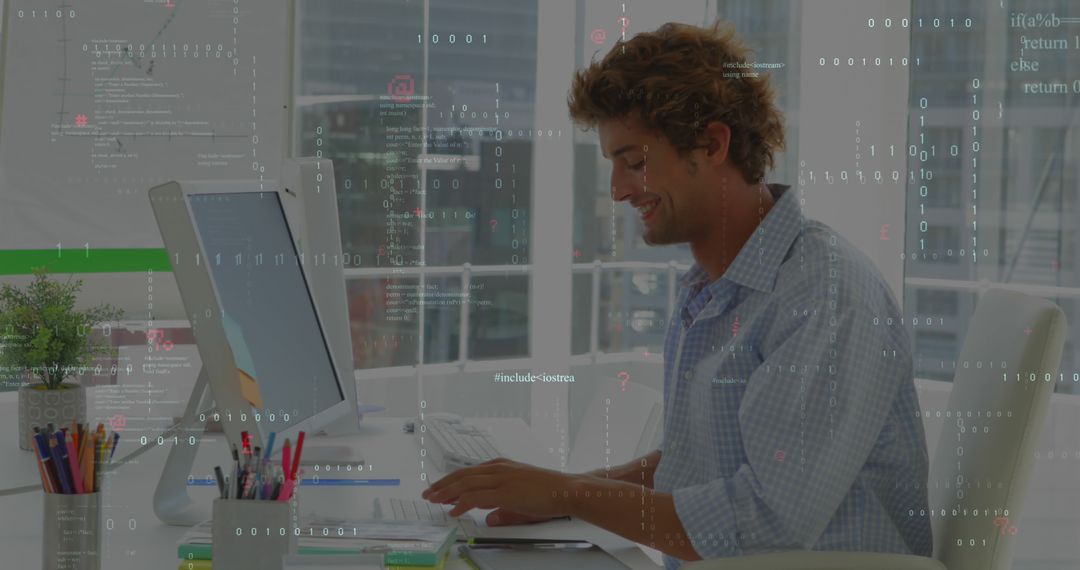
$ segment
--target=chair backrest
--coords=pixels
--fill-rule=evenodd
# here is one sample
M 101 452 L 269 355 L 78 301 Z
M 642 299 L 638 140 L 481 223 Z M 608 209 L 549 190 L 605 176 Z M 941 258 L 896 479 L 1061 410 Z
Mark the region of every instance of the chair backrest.
M 931 464 L 928 490 L 934 541 L 934 556 L 950 570 L 1000 570 L 1010 567 L 1016 530 L 1017 511 L 1021 508 L 1033 465 L 1033 447 L 1044 426 L 1051 393 L 1054 389 L 1066 334 L 1065 316 L 1058 306 L 1045 300 L 1005 290 L 988 290 L 978 301 L 959 357 L 947 408 L 940 411 L 945 423 Z

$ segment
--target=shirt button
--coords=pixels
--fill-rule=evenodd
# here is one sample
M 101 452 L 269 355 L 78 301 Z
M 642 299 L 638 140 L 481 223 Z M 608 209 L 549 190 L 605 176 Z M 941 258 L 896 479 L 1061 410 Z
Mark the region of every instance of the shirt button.
M 684 378 L 689 380 L 690 379 L 691 379 L 693 375 L 691 371 L 687 370 L 689 371 L 684 372 Z

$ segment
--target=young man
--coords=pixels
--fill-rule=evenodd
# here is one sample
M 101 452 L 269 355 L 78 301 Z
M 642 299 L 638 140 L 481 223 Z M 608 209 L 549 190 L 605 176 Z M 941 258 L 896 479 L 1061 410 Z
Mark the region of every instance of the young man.
M 670 24 L 620 43 L 601 61 L 576 74 L 568 101 L 575 122 L 597 128 L 603 154 L 612 162 L 612 198 L 640 210 L 648 245 L 689 243 L 696 264 L 683 276 L 664 351 L 664 439 L 660 449 L 620 468 L 580 475 L 559 473 L 502 459 L 455 472 L 434 484 L 423 496 L 437 503 L 455 503 L 454 516 L 475 508 L 498 508 L 487 517 L 490 524 L 510 524 L 570 515 L 665 552 L 669 569 L 686 560 L 795 549 L 874 551 L 930 555 L 932 542 L 927 511 L 927 453 L 914 385 L 910 344 L 890 289 L 867 258 L 824 224 L 803 218 L 798 196 L 785 185 L 764 185 L 764 175 L 784 141 L 783 121 L 766 78 L 743 74 L 748 50 L 720 23 L 709 29 Z

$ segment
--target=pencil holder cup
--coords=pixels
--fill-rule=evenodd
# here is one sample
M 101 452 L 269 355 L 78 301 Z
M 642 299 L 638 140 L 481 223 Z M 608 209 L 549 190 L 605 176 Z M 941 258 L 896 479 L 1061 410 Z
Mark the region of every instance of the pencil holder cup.
M 101 523 L 100 492 L 95 493 L 76 494 L 44 493 L 43 532 L 43 549 L 42 566 L 43 570 L 101 570 Z
M 282 556 L 297 553 L 297 516 L 292 501 L 284 502 L 268 500 L 242 500 L 217 498 L 213 503 L 212 536 L 212 567 L 229 569 L 254 568 L 270 570 L 279 570 L 283 567 Z

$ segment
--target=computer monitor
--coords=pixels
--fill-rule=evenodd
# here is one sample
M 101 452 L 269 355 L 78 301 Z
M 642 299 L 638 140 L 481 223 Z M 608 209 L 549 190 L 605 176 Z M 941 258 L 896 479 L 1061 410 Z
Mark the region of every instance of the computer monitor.
M 286 217 L 275 184 L 261 181 L 170 182 L 150 190 L 151 201 L 203 364 L 203 372 L 185 416 L 189 422 L 201 396 L 200 384 L 207 384 L 215 403 L 214 410 L 230 443 L 239 446 L 241 431 L 249 432 L 253 445 L 261 445 L 270 432 L 277 432 L 278 442 L 303 430 L 313 432 L 355 410 L 346 395 L 343 378 L 352 390 L 352 366 L 341 366 L 333 354 Z M 195 446 L 174 446 L 155 497 L 155 510 L 166 523 L 192 524 L 192 505 L 184 490 L 173 489 L 178 475 L 186 485 Z
M 302 157 L 285 160 L 282 165 L 281 198 L 301 256 L 308 260 L 304 267 L 316 305 L 320 308 L 323 326 L 328 338 L 331 349 L 339 363 L 349 365 L 353 364 L 353 352 L 344 267 L 355 265 L 343 253 L 338 206 L 338 196 L 332 160 L 316 157 Z M 353 371 L 350 367 L 342 373 L 346 396 L 357 410 L 357 414 L 345 417 L 324 428 L 325 433 L 332 435 L 355 434 L 364 413 L 381 410 L 381 406 L 360 400 Z

